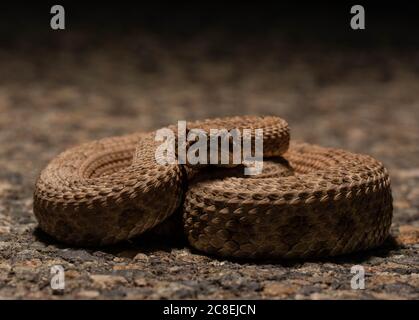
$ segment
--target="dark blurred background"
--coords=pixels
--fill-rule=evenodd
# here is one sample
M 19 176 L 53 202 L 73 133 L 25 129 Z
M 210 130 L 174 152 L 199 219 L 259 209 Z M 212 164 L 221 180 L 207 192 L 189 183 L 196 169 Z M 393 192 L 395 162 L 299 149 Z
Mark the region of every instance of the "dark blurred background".
M 177 121 L 238 114 L 272 114 L 284 117 L 291 125 L 293 138 L 375 154 L 397 167 L 408 168 L 417 165 L 414 155 L 418 136 L 419 38 L 418 6 L 408 2 L 393 3 L 379 2 L 358 3 L 342 2 L 247 2 L 231 1 L 194 2 L 190 1 L 145 3 L 124 1 L 118 3 L 69 1 L 49 2 L 0 4 L 0 137 L 2 165 L 24 174 L 30 183 L 51 157 L 68 146 L 92 139 L 140 130 L 150 130 Z M 350 7 L 355 4 L 363 4 L 366 14 L 366 30 L 352 30 Z M 50 29 L 51 7 L 56 3 L 65 7 L 65 30 Z
M 297 43 L 332 43 L 338 46 L 347 45 L 355 47 L 372 47 L 378 45 L 396 46 L 401 45 L 417 45 L 419 40 L 416 35 L 419 25 L 417 21 L 419 5 L 408 1 L 401 1 L 397 3 L 382 1 L 365 1 L 361 2 L 341 1 L 255 1 L 251 2 L 233 1 L 158 1 L 121 1 L 117 3 L 98 1 L 43 1 L 0 5 L 1 19 L 1 34 L 8 44 L 15 42 L 17 37 L 27 41 L 44 38 L 43 45 L 52 45 L 57 34 L 51 33 L 49 28 L 50 8 L 55 4 L 64 5 L 67 16 L 67 32 L 82 31 L 87 34 L 99 36 L 121 36 L 128 32 L 148 31 L 157 36 L 173 37 L 179 40 L 194 36 L 203 35 L 207 32 L 216 30 L 224 34 L 244 37 L 255 36 L 261 37 L 278 36 Z M 363 5 L 366 11 L 367 29 L 355 34 L 349 26 L 350 8 L 357 4 Z

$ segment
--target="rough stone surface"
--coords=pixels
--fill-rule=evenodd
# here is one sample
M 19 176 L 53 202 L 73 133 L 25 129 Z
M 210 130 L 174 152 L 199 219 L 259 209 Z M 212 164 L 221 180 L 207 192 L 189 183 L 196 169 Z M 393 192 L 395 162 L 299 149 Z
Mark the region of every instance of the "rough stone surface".
M 69 31 L 65 38 L 55 39 L 50 45 L 33 47 L 30 42 L 17 40 L 12 49 L 0 48 L 0 298 L 82 299 L 239 298 L 300 299 L 419 299 L 419 52 L 373 48 L 363 50 L 289 43 L 275 39 L 246 38 L 233 41 L 218 36 L 196 37 L 180 43 L 168 38 L 157 39 L 147 34 L 135 34 L 135 41 L 129 36 L 98 42 L 83 33 Z M 187 244 L 141 238 L 109 248 L 69 248 L 56 242 L 38 230 L 32 211 L 32 197 L 34 181 L 42 168 L 58 153 L 70 146 L 93 139 L 157 128 L 181 119 L 189 120 L 235 114 L 275 114 L 288 120 L 292 129 L 292 138 L 369 154 L 383 161 L 390 171 L 394 198 L 394 217 L 391 237 L 382 247 L 375 250 L 338 258 L 315 261 L 258 262 L 218 260 L 190 250 Z M 52 290 L 50 268 L 61 264 L 66 271 L 65 290 Z M 365 290 L 351 290 L 352 265 L 364 265 L 366 275 Z

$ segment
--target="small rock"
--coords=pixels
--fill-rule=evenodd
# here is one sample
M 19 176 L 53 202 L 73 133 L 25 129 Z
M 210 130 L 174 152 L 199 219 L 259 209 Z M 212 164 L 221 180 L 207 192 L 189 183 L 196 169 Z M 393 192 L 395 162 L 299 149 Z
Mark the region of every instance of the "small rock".
M 294 287 L 286 284 L 278 283 L 269 283 L 264 286 L 263 290 L 263 294 L 266 296 L 271 297 L 280 297 L 280 298 L 295 294 L 296 291 Z
M 80 275 L 80 273 L 74 270 L 69 270 L 65 272 L 65 276 L 70 279 L 74 279 L 79 277 Z
M 124 258 L 118 257 L 116 257 L 112 260 L 115 262 L 119 263 L 120 262 L 124 262 Z
M 10 233 L 11 229 L 9 226 L 0 226 L 0 234 L 6 234 Z
M 400 229 L 400 234 L 398 235 L 397 240 L 400 243 L 404 245 L 411 245 L 419 243 L 419 227 L 412 226 L 408 225 L 402 225 L 404 226 L 400 226 L 399 231 Z
M 9 243 L 7 242 L 0 242 L 0 249 L 1 251 L 5 250 L 9 247 Z
M 148 285 L 147 284 L 147 280 L 145 278 L 141 277 L 136 277 L 138 278 L 135 278 L 134 282 L 136 286 L 140 286 L 140 287 Z
M 21 261 L 16 263 L 15 266 L 25 268 L 29 270 L 35 270 L 42 265 L 42 261 L 40 259 L 36 258 L 34 259 L 30 259 Z
M 98 297 L 100 293 L 98 291 L 92 290 L 84 290 L 79 292 L 75 295 L 79 298 L 84 299 L 92 299 Z
M 314 293 L 310 295 L 310 299 L 315 300 L 325 300 L 330 299 L 330 296 L 329 295 L 316 292 L 317 293 Z
M 142 253 L 137 253 L 139 254 L 135 255 L 134 259 L 135 261 L 139 261 L 148 262 L 149 261 L 149 257 L 146 254 Z
M 66 260 L 71 261 L 90 261 L 94 260 L 94 258 L 91 254 L 84 250 L 80 250 L 64 249 L 60 254 L 61 257 Z
M 122 276 L 108 275 L 91 275 L 90 277 L 93 282 L 94 285 L 99 287 L 103 289 L 117 285 L 123 285 L 127 284 L 127 280 L 123 277 Z
M 4 262 L 0 262 L 0 271 L 2 271 L 9 272 L 12 268 L 10 264 Z
M 170 274 L 172 274 L 177 273 L 183 269 L 181 266 L 172 266 L 174 267 L 170 267 L 168 270 Z
M 3 197 L 7 196 L 13 189 L 13 188 L 12 184 L 6 183 L 8 182 L 0 181 L 0 195 Z
M 395 208 L 400 209 L 407 209 L 411 207 L 412 206 L 408 203 L 410 202 L 404 201 L 394 201 L 393 205 L 394 205 Z

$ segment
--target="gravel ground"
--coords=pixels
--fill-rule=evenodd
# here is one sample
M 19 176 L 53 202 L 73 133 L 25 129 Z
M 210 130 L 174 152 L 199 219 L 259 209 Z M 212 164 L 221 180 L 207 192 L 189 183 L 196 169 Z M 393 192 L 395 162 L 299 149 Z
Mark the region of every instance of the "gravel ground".
M 149 34 L 136 34 L 134 42 L 129 34 L 122 37 L 97 40 L 78 32 L 68 33 L 63 40 L 54 39 L 54 45 L 45 46 L 22 40 L 13 44 L 13 48 L 0 46 L 0 298 L 49 299 L 138 299 L 183 298 L 364 299 L 419 299 L 419 50 L 397 51 L 384 47 L 358 50 L 347 47 L 321 46 L 268 39 L 243 38 L 233 42 L 215 33 L 202 37 L 193 37 L 186 41 L 154 37 Z M 141 238 L 112 247 L 87 250 L 63 246 L 39 231 L 32 210 L 33 185 L 39 172 L 56 154 L 70 146 L 97 138 L 156 128 L 182 119 L 193 120 L 199 118 L 238 114 L 272 114 L 284 117 L 291 125 L 293 139 L 370 154 L 384 162 L 390 171 L 394 200 L 394 215 L 391 238 L 380 248 L 369 252 L 318 261 L 258 262 L 218 260 L 193 251 L 185 243 Z M 65 290 L 52 290 L 50 286 L 50 267 L 61 264 L 65 269 Z M 365 290 L 351 290 L 351 266 L 360 264 L 366 269 Z

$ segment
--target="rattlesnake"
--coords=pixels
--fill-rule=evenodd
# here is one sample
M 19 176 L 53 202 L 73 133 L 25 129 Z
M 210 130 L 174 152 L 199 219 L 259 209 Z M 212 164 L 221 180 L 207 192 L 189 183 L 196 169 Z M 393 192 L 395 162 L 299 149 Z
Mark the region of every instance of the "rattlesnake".
M 264 128 L 264 170 L 262 175 L 243 177 L 236 168 L 195 168 L 189 165 L 170 164 L 162 165 L 156 162 L 155 151 L 159 144 L 155 139 L 155 133 L 136 133 L 120 137 L 107 138 L 71 148 L 52 160 L 39 176 L 34 193 L 34 212 L 41 229 L 55 238 L 69 244 L 83 246 L 107 245 L 135 237 L 161 224 L 173 213 L 183 214 L 183 230 L 192 246 L 201 251 L 219 256 L 247 258 L 296 258 L 332 256 L 375 247 L 381 244 L 388 235 L 392 217 L 392 198 L 388 173 L 381 163 L 369 156 L 302 143 L 289 143 L 289 132 L 287 123 L 279 117 L 256 117 L 249 116 L 207 120 L 189 123 L 190 128 L 223 128 L 229 129 Z

